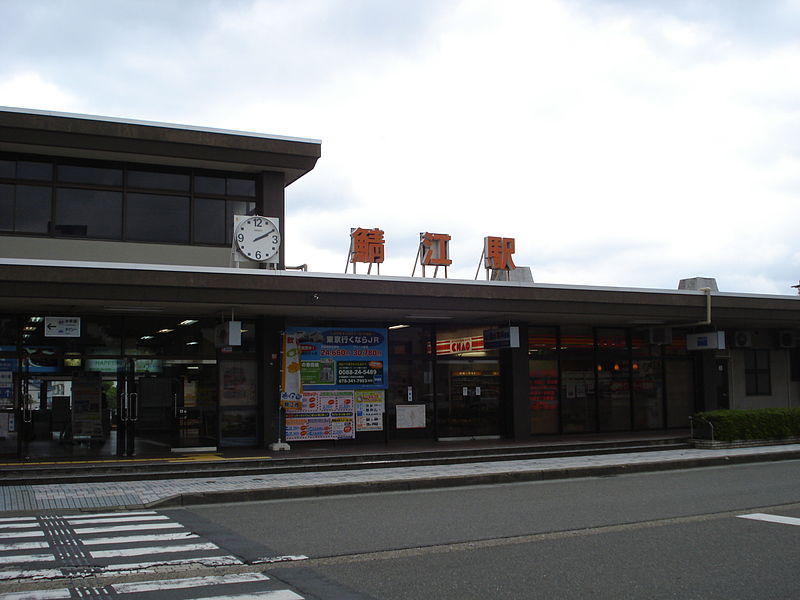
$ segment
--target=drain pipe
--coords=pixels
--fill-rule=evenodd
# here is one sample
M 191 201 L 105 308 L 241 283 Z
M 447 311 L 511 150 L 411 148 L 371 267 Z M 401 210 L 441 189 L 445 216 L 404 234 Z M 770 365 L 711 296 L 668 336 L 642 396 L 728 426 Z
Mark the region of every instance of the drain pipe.
M 706 320 L 688 323 L 670 324 L 670 327 L 676 328 L 710 325 L 712 321 L 711 300 L 711 287 L 704 287 L 698 290 L 704 292 L 706 299 Z

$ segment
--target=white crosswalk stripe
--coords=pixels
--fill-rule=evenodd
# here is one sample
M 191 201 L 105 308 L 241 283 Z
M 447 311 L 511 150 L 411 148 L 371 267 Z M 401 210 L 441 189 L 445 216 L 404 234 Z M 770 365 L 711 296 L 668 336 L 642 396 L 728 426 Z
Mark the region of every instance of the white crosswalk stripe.
M 101 513 L 81 515 L 5 518 L 0 521 L 0 582 L 4 582 L 143 572 L 150 572 L 162 565 L 230 566 L 244 564 L 241 560 L 162 514 L 151 510 L 123 513 Z
M 187 593 L 181 593 L 181 598 L 187 600 L 245 600 L 249 599 L 270 600 L 303 600 L 303 597 L 288 589 L 281 589 L 279 583 L 260 573 L 238 573 L 218 576 L 209 576 L 112 584 L 103 588 L 97 588 L 85 586 L 75 586 L 67 588 L 0 594 L 0 600 L 57 600 L 78 597 L 94 598 L 99 597 L 123 597 L 128 594 L 134 594 L 138 597 L 163 597 L 164 593 L 173 590 L 191 590 Z

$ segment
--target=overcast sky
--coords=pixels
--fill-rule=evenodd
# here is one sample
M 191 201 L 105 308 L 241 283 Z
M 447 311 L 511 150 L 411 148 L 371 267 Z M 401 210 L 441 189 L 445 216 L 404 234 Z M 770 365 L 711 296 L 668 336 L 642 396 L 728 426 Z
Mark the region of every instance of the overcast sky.
M 485 235 L 516 238 L 515 264 L 530 266 L 536 282 L 673 289 L 683 277 L 715 276 L 721 291 L 792 294 L 800 276 L 800 201 L 800 0 L 0 0 L 0 105 L 168 122 L 321 139 L 323 154 L 314 171 L 287 188 L 287 264 L 308 263 L 312 271 L 344 273 L 351 227 L 382 228 L 387 238 L 383 275 L 411 275 L 420 231 L 451 234 L 451 277 L 474 279 Z

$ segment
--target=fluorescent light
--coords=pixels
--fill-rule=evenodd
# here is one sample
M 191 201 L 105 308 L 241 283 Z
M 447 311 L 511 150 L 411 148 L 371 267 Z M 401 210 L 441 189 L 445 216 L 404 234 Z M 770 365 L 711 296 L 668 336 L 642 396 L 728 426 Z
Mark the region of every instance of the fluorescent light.
M 29 322 L 34 323 L 38 323 L 43 322 L 44 318 L 39 316 L 29 317 Z
M 197 345 L 200 343 L 197 341 L 193 341 L 186 343 L 186 345 Z
M 161 307 L 130 306 L 105 306 L 104 309 L 105 311 L 114 312 L 130 312 L 134 313 L 147 312 L 163 312 L 165 308 Z
M 198 320 L 191 319 L 187 319 L 180 322 L 179 325 L 183 326 L 187 326 L 192 325 L 198 322 Z
M 159 330 L 158 329 L 157 333 L 170 333 L 174 331 L 174 329 L 166 328 L 164 328 Z
M 394 325 L 387 328 L 390 330 L 395 330 L 404 328 L 408 328 L 411 326 L 406 324 L 405 324 L 402 324 L 398 325 Z
M 141 340 L 148 340 L 153 339 L 153 336 L 149 335 L 145 335 L 140 337 Z

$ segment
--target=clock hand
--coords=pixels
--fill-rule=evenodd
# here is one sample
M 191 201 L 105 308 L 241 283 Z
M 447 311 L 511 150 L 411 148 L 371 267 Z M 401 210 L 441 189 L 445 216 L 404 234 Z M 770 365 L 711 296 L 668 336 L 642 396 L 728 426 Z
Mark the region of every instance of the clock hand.
M 255 242 L 260 240 L 272 234 L 274 232 L 269 232 L 253 239 L 252 241 Z

